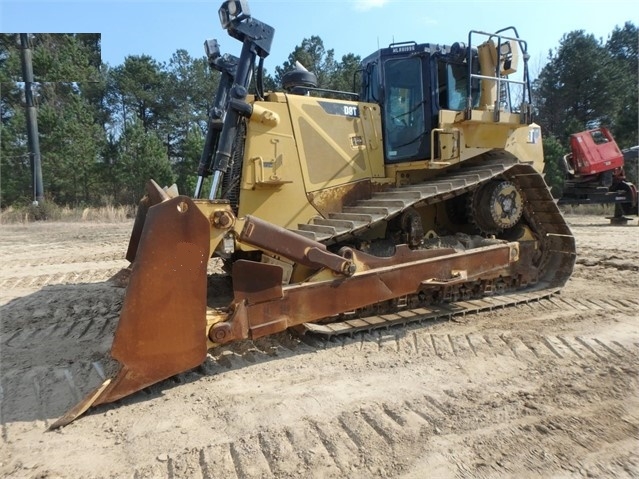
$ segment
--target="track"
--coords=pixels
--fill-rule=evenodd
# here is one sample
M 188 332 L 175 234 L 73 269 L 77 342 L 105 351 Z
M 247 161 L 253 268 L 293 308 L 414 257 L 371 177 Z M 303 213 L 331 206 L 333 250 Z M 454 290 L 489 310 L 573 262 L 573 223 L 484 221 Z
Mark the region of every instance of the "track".
M 556 306 L 560 309 L 575 309 L 580 311 L 619 310 L 635 311 L 639 306 L 639 301 L 634 299 L 612 301 L 598 300 L 565 300 L 559 297 L 555 292 L 544 290 L 542 294 L 537 291 L 525 293 L 501 295 L 496 297 L 487 297 L 475 300 L 451 302 L 426 308 L 406 309 L 390 314 L 373 316 L 325 324 L 307 323 L 303 324 L 307 331 L 330 338 L 339 335 L 349 335 L 418 322 L 441 320 L 450 320 L 459 316 L 464 316 L 497 309 L 521 305 L 539 306 L 541 310 L 552 309 Z
M 464 166 L 455 170 L 446 172 L 424 185 L 413 185 L 389 190 L 375 195 L 372 200 L 363 200 L 339 213 L 328 214 L 329 219 L 313 219 L 316 224 L 300 225 L 298 232 L 329 245 L 345 237 L 356 235 L 382 221 L 386 221 L 404 212 L 407 208 L 439 203 L 472 190 L 498 176 L 518 185 L 524 197 L 524 218 L 540 239 L 540 248 L 542 256 L 538 283 L 495 298 L 487 297 L 408 310 L 401 310 L 389 315 L 378 315 L 348 320 L 341 316 L 338 321 L 327 324 L 305 323 L 305 328 L 313 333 L 327 335 L 345 334 L 427 319 L 448 318 L 454 315 L 465 314 L 541 299 L 557 293 L 571 275 L 575 261 L 575 241 L 544 181 L 531 166 L 514 162 L 506 153 L 492 152 L 482 155 L 481 166 Z
M 475 188 L 479 185 L 505 172 L 516 164 L 512 158 L 489 153 L 482 156 L 481 166 L 464 166 L 458 169 L 444 172 L 435 179 L 423 184 L 392 188 L 384 192 L 374 193 L 372 199 L 360 200 L 354 205 L 337 212 L 329 213 L 327 218 L 313 218 L 309 224 L 300 224 L 295 232 L 329 245 L 359 234 L 381 222 L 389 220 L 411 207 L 439 203 L 454 196 L 458 196 Z

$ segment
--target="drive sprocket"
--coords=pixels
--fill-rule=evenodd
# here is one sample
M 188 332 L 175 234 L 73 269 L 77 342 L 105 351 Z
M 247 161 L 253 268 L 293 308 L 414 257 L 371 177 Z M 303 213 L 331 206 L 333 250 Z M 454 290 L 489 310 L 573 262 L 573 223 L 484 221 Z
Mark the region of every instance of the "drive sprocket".
M 522 216 L 523 210 L 523 198 L 521 193 L 512 182 L 504 180 L 494 180 L 486 183 L 475 190 L 469 197 L 468 211 L 470 219 L 481 232 L 487 234 L 497 234 L 516 225 Z

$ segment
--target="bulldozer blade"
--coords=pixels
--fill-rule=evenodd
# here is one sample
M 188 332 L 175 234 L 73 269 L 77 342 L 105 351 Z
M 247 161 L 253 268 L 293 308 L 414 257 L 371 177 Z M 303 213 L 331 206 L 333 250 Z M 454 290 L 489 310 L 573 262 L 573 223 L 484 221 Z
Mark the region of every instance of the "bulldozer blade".
M 148 210 L 153 206 L 169 199 L 169 195 L 153 180 L 149 180 L 146 184 L 146 194 L 139 202 L 135 220 L 128 247 L 125 257 L 130 263 L 134 262 L 139 244 L 142 234 Z
M 80 402 L 73 407 L 55 422 L 49 426 L 49 430 L 53 430 L 67 425 L 80 416 L 93 405 L 95 401 L 104 391 L 108 387 L 113 380 L 110 378 L 103 382 L 100 386 L 96 388 L 90 393 Z
M 122 365 L 114 378 L 108 379 L 50 427 L 55 428 L 68 424 L 92 406 L 112 402 L 172 376 L 197 366 L 205 360 L 207 351 L 206 324 L 207 263 L 209 258 L 209 222 L 189 198 L 178 196 L 150 207 L 146 216 L 122 309 L 111 350 L 111 356 Z

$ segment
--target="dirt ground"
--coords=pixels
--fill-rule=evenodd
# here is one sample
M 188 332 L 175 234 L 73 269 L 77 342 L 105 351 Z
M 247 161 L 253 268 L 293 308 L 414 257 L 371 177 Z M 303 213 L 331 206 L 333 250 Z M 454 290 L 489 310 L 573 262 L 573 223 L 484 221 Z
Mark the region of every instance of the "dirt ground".
M 628 227 L 610 226 L 603 216 L 567 216 L 578 244 L 578 259 L 573 277 L 560 295 L 549 300 L 467 316 L 328 341 L 286 333 L 213 351 L 202 366 L 110 405 L 100 406 L 63 429 L 47 433 L 46 428 L 101 380 L 105 373 L 101 358 L 108 351 L 124 291 L 106 280 L 127 264 L 123 257 L 132 224 L 69 223 L 1 225 L 0 310 L 0 476 L 15 478 L 317 478 L 580 477 L 639 477 L 639 229 L 636 218 Z

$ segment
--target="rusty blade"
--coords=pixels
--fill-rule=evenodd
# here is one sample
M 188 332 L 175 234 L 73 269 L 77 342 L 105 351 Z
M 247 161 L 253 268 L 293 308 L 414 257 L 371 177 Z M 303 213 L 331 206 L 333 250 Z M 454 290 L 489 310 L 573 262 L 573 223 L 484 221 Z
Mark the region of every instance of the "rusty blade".
M 51 425 L 49 426 L 49 430 L 58 429 L 56 428 L 62 427 L 70 423 L 89 409 L 93 405 L 95 401 L 104 391 L 113 380 L 110 378 L 106 380 L 98 387 L 89 393 L 82 401 L 77 404 Z
M 209 257 L 209 222 L 189 198 L 179 196 L 150 207 L 145 222 L 111 351 L 112 357 L 121 363 L 122 367 L 116 376 L 95 390 L 51 427 L 57 427 L 69 423 L 92 406 L 114 401 L 202 363 L 206 357 L 206 270 Z
M 125 256 L 128 261 L 132 263 L 134 262 L 143 230 L 148 210 L 153 206 L 170 198 L 154 180 L 149 180 L 146 184 L 146 194 L 139 202 L 135 220 L 128 247 L 127 252 Z

